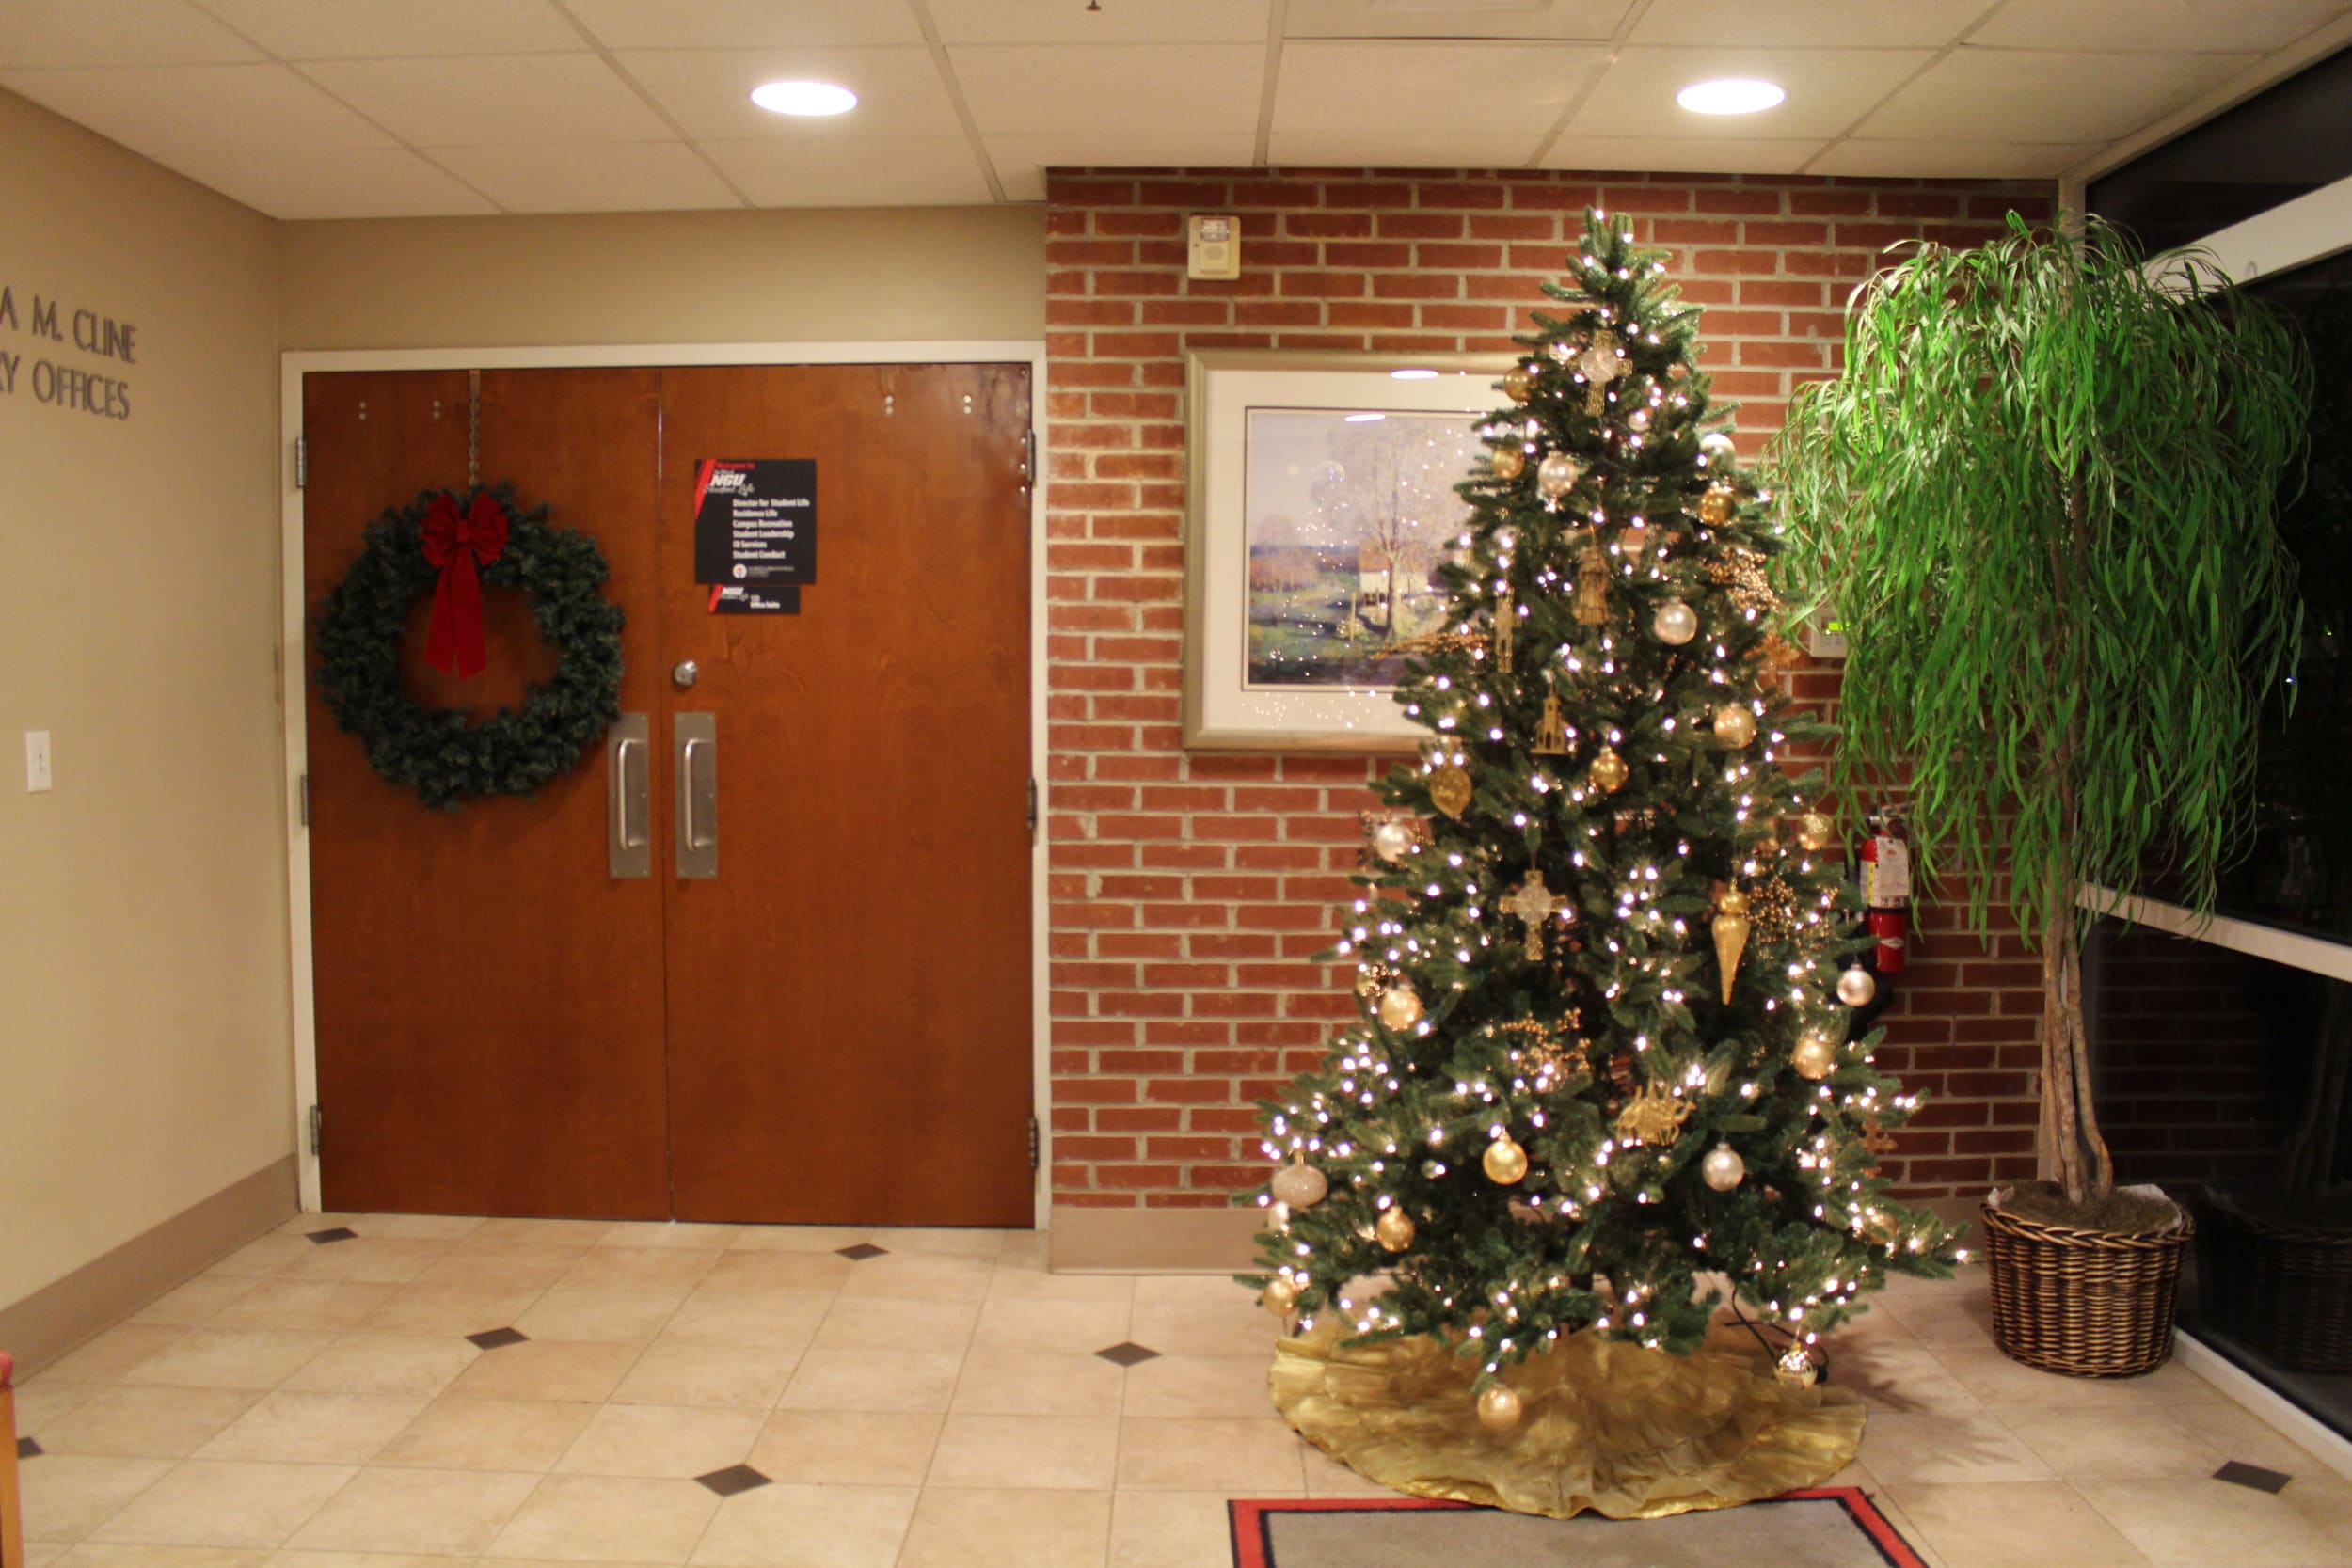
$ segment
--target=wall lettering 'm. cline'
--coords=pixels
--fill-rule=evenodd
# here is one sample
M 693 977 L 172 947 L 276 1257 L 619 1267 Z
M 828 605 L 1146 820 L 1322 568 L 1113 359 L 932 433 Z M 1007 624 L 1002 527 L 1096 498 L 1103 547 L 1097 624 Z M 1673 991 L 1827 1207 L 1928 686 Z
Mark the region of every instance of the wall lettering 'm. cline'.
M 56 297 L 31 294 L 28 322 L 21 322 L 12 287 L 0 283 L 0 328 L 71 347 L 86 355 L 124 366 L 136 364 L 137 328 L 133 325 L 82 307 L 65 312 Z M 117 420 L 127 420 L 131 414 L 131 388 L 126 378 L 65 364 L 37 353 L 22 383 L 35 402 Z M 15 396 L 25 366 L 24 354 L 0 348 L 0 396 Z

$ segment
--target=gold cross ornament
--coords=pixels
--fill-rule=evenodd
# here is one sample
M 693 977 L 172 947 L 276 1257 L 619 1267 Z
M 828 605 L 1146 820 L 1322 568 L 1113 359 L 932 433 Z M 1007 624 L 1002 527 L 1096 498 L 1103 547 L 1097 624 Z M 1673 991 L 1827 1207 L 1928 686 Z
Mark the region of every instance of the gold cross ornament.
M 1522 886 L 1505 901 L 1504 908 L 1522 921 L 1525 927 L 1524 954 L 1529 961 L 1539 961 L 1543 958 L 1542 927 L 1560 903 L 1546 886 L 1540 869 L 1531 868 Z
M 1597 332 L 1593 343 L 1579 361 L 1579 369 L 1587 383 L 1586 412 L 1597 417 L 1605 411 L 1608 385 L 1627 372 L 1615 334 L 1605 328 Z

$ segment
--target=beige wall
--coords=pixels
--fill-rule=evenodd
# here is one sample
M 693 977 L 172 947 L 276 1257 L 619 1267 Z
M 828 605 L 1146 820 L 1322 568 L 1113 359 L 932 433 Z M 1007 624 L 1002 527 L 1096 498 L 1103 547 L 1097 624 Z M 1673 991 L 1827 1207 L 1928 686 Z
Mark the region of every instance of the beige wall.
M 600 215 L 294 222 L 281 226 L 281 345 L 290 350 L 842 341 L 1037 340 L 1044 335 L 1044 221 L 1041 207 L 683 213 Z
M 23 356 L 13 393 L 0 392 L 0 1307 L 12 1303 L 277 1161 L 293 1149 L 279 728 L 274 662 L 278 531 L 275 233 L 268 220 L 0 92 L 0 281 L 11 290 L 17 325 L 0 320 L 0 354 Z M 117 422 L 35 401 L 35 359 L 100 371 L 97 357 L 33 336 L 33 294 L 97 311 L 136 325 L 135 363 L 107 372 L 129 385 L 130 419 Z M 22 731 L 54 732 L 55 791 L 25 792 Z

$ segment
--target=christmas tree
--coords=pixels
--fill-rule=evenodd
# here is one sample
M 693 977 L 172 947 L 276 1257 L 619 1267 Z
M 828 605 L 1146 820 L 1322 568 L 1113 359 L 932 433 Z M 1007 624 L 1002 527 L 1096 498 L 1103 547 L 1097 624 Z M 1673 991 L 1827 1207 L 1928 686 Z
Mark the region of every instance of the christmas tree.
M 1701 1344 L 1726 1292 L 1788 1337 L 1782 1374 L 1809 1383 L 1818 1338 L 1895 1273 L 1947 1276 L 1959 1254 L 1937 1219 L 1885 1198 L 1878 1154 L 1916 1104 L 1871 1065 L 1878 1036 L 1849 1039 L 1851 1009 L 1871 1000 L 1830 822 L 1810 797 L 1820 776 L 1790 777 L 1791 754 L 1831 733 L 1788 705 L 1779 675 L 1796 655 L 1775 628 L 1771 566 L 1781 533 L 1696 366 L 1698 310 L 1678 304 L 1661 254 L 1634 249 L 1629 225 L 1591 212 L 1560 316 L 1539 315 L 1502 388 L 1510 401 L 1485 423 L 1486 468 L 1462 489 L 1473 516 L 1440 575 L 1452 605 L 1445 629 L 1414 643 L 1397 700 L 1430 736 L 1380 787 L 1392 815 L 1369 819 L 1365 869 L 1339 952 L 1354 960 L 1362 1016 L 1266 1115 L 1265 1152 L 1281 1166 L 1263 1192 L 1262 1300 L 1306 1329 L 1329 1314 L 1360 1341 L 1437 1334 L 1477 1358 L 1481 1418 L 1506 1429 L 1518 1415 L 1502 1370 L 1570 1334 L 1594 1333 L 1680 1353 Z

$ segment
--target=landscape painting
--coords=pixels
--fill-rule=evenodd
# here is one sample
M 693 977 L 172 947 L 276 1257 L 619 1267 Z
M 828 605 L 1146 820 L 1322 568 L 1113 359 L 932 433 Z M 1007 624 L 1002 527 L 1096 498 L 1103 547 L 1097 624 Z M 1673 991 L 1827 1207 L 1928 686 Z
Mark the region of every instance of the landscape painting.
M 1484 449 L 1473 416 L 1452 413 L 1251 407 L 1248 412 L 1244 497 L 1248 565 L 1247 687 L 1393 689 L 1412 643 L 1442 628 L 1447 602 L 1435 576 L 1470 515 L 1454 486 L 1473 476 Z

